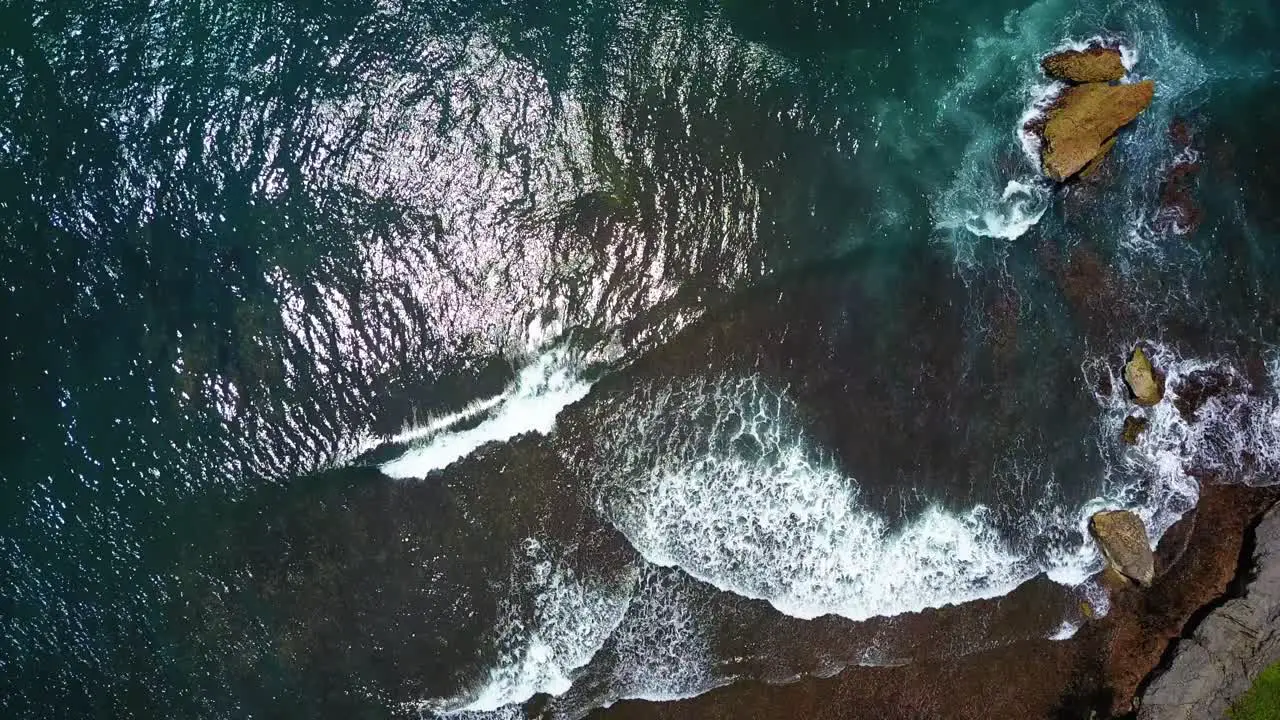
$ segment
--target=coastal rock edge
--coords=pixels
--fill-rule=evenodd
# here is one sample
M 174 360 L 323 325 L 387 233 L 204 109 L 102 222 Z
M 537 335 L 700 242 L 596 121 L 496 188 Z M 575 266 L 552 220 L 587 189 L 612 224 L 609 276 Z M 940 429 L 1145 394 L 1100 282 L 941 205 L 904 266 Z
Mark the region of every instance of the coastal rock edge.
M 1253 574 L 1242 597 L 1230 600 L 1207 615 L 1191 636 L 1177 642 L 1169 665 L 1153 679 L 1142 696 L 1138 720 L 1176 720 L 1223 717 L 1232 702 L 1246 693 L 1259 673 L 1268 666 L 1280 660 L 1280 508 L 1272 507 L 1254 531 Z

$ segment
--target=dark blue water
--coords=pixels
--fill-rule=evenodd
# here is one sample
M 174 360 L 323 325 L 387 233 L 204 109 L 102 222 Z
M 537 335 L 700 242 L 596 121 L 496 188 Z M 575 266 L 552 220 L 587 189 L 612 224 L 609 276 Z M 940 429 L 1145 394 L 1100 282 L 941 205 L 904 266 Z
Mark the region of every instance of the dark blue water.
M 377 717 L 448 713 L 575 717 L 624 697 L 676 699 L 736 680 L 784 681 L 853 664 L 898 664 L 1074 630 L 1099 562 L 1081 524 L 1092 508 L 1134 507 L 1157 532 L 1193 504 L 1200 481 L 1270 483 L 1280 465 L 1278 255 L 1276 9 L 1269 3 L 1030 3 L 535 2 L 217 3 L 156 1 L 0 6 L 0 260 L 4 393 L 0 438 L 0 706 L 9 717 Z M 1105 33 L 1135 52 L 1132 76 L 1155 78 L 1158 95 L 1094 182 L 1056 189 L 1041 181 L 1016 132 L 1042 85 L 1041 54 Z M 1212 364 L 1242 381 L 1190 423 L 1169 401 L 1148 412 L 1151 429 L 1136 449 L 1115 440 L 1130 407 L 1117 383 L 1124 352 L 1147 341 L 1172 381 Z M 969 611 L 937 608 L 1003 594 L 1037 577 L 1037 605 Z

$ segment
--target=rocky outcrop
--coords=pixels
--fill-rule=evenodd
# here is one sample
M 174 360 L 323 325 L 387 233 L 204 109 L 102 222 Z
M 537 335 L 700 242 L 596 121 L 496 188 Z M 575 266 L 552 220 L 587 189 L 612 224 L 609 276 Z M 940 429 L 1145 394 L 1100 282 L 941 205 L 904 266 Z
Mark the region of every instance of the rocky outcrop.
M 1160 402 L 1164 394 L 1164 380 L 1160 373 L 1155 369 L 1142 347 L 1135 347 L 1123 370 L 1123 378 L 1135 401 L 1141 406 L 1151 406 Z
M 1111 568 L 1145 587 L 1149 587 L 1154 579 L 1154 556 L 1144 523 L 1138 516 L 1129 511 L 1105 511 L 1096 513 L 1090 518 L 1089 529 L 1097 541 Z
M 1160 208 L 1154 224 L 1160 231 L 1178 235 L 1186 235 L 1196 231 L 1205 214 L 1197 198 L 1197 188 L 1201 154 L 1195 147 L 1195 134 L 1188 122 L 1179 118 L 1171 122 L 1168 135 L 1175 162 L 1167 168 L 1160 192 Z
M 1044 172 L 1053 180 L 1062 182 L 1076 175 L 1109 150 L 1116 133 L 1131 122 L 1150 105 L 1154 94 L 1154 81 L 1147 80 L 1139 83 L 1116 85 L 1101 83 L 1088 83 L 1067 88 L 1048 110 L 1038 129 L 1042 140 L 1042 161 Z
M 1149 422 L 1147 418 L 1140 416 L 1130 415 L 1125 418 L 1123 423 L 1122 434 L 1122 439 L 1125 444 L 1130 445 L 1136 445 L 1141 434 L 1147 429 Z
M 1174 405 L 1185 420 L 1189 422 L 1197 421 L 1197 412 L 1213 398 L 1225 395 L 1241 393 L 1246 390 L 1244 379 L 1226 367 L 1196 369 L 1181 379 L 1174 388 Z
M 1231 703 L 1245 693 L 1262 670 L 1280 659 L 1280 509 L 1273 508 L 1258 525 L 1254 533 L 1253 575 L 1242 596 L 1227 602 L 1208 614 L 1189 637 L 1178 642 L 1168 665 L 1149 685 L 1143 695 L 1138 716 L 1140 720 L 1186 720 L 1223 717 Z
M 1123 64 L 1121 54 L 1117 48 L 1091 47 L 1084 50 L 1070 50 L 1053 54 L 1043 59 L 1042 68 L 1046 75 L 1061 80 L 1072 83 L 1087 83 L 1119 81 L 1125 74 L 1126 70 Z

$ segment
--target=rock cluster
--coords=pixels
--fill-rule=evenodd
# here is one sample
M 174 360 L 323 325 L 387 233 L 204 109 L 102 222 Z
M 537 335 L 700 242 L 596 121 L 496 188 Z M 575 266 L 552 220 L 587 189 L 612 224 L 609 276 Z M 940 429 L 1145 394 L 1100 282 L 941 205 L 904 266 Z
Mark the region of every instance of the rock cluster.
M 1078 175 L 1091 174 L 1115 144 L 1117 132 L 1130 123 L 1150 105 L 1156 88 L 1151 80 L 1128 84 L 1112 84 L 1124 77 L 1125 71 L 1118 49 L 1097 47 L 1082 51 L 1066 51 L 1043 59 L 1042 67 L 1050 76 L 1073 84 L 1061 93 L 1042 117 L 1027 126 L 1041 137 L 1041 160 L 1044 173 L 1053 180 L 1061 182 Z
M 1163 672 L 1154 678 L 1143 695 L 1138 716 L 1140 720 L 1183 720 L 1224 717 L 1230 704 L 1245 693 L 1261 670 L 1280 660 L 1280 509 L 1273 508 L 1256 528 L 1254 536 L 1253 575 L 1242 596 L 1228 601 L 1207 615 L 1191 636 L 1177 643 L 1171 660 Z

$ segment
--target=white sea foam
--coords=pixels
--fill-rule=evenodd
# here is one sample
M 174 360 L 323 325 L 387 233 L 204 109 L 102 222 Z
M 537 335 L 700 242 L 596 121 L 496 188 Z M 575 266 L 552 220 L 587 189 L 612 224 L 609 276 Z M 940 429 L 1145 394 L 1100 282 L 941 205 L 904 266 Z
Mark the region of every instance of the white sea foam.
M 1140 54 L 1136 47 L 1125 44 L 1120 44 L 1118 48 L 1121 54 L 1121 61 L 1123 66 L 1127 72 L 1132 72 L 1140 58 Z
M 550 433 L 559 412 L 588 393 L 592 384 L 583 378 L 581 360 L 568 349 L 561 347 L 543 353 L 520 371 L 515 381 L 500 395 L 476 401 L 463 410 L 406 430 L 391 438 L 390 442 L 411 443 L 411 447 L 400 456 L 382 465 L 382 472 L 396 478 L 424 477 L 430 471 L 444 467 L 488 442 L 505 440 L 526 432 Z M 463 423 L 474 423 L 469 427 L 458 429 Z
M 1229 481 L 1258 485 L 1271 484 L 1280 479 L 1280 406 L 1277 402 L 1277 358 L 1272 358 L 1268 368 L 1271 387 L 1257 388 L 1228 361 L 1180 357 L 1173 349 L 1158 343 L 1150 343 L 1152 363 L 1167 373 L 1165 398 L 1155 406 L 1140 411 L 1149 424 L 1134 447 L 1121 458 L 1127 475 L 1142 473 L 1153 479 L 1145 489 L 1144 518 L 1155 536 L 1165 531 L 1198 495 L 1199 485 L 1189 471 L 1194 469 L 1222 476 Z M 1185 419 L 1174 404 L 1180 386 L 1197 371 L 1214 372 L 1229 380 L 1230 389 L 1211 398 L 1195 412 L 1194 420 Z M 1113 386 L 1120 389 L 1104 402 L 1108 414 L 1103 432 L 1119 433 L 1125 418 L 1135 407 L 1125 399 L 1119 370 L 1111 369 Z M 1138 490 L 1131 488 L 1126 493 L 1133 497 Z
M 601 496 L 601 509 L 627 537 L 646 560 L 662 566 L 677 566 L 698 579 L 743 596 L 764 599 L 788 615 L 808 619 L 832 612 L 856 620 L 1005 594 L 1042 569 L 1001 539 L 982 505 L 956 515 L 935 506 L 897 529 L 859 503 L 860 486 L 819 454 L 795 422 L 795 406 L 756 377 L 657 389 L 630 405 L 637 411 L 626 421 L 611 423 L 606 434 L 607 475 L 618 481 Z M 680 431 L 701 424 L 705 432 Z
M 1048 639 L 1057 641 L 1066 640 L 1075 636 L 1081 626 L 1080 624 L 1068 621 L 1064 621 L 1055 632 L 1050 635 Z
M 1101 617 L 1107 615 L 1111 608 L 1111 601 L 1110 592 L 1096 577 L 1079 586 L 1078 589 L 1082 594 L 1086 603 L 1095 617 Z
M 1039 168 L 1041 161 L 1042 139 L 1038 133 L 1027 128 L 1043 117 L 1066 86 L 1063 82 L 1050 81 L 1032 84 L 1027 91 L 1028 101 L 1027 107 L 1019 118 L 1015 130 L 1016 135 L 1025 157 L 1033 166 Z
M 413 703 L 406 709 L 439 715 L 490 720 L 519 716 L 519 706 L 537 694 L 561 695 L 570 689 L 575 672 L 590 662 L 624 618 L 635 590 L 638 573 L 633 569 L 612 582 L 582 577 L 539 541 L 531 537 L 524 542 L 524 557 L 495 632 L 500 655 L 486 677 L 474 688 L 458 697 L 431 699 Z
M 613 640 L 618 662 L 611 679 L 612 699 L 605 701 L 606 706 L 615 700 L 636 699 L 655 701 L 670 701 L 696 696 L 734 679 L 714 673 L 715 659 L 711 636 L 706 625 L 707 610 L 702 607 L 691 587 L 692 581 L 671 570 L 649 567 L 643 573 L 632 603 Z
M 1050 194 L 1042 182 L 1032 178 L 1020 180 L 1010 180 L 997 200 L 972 212 L 964 222 L 964 228 L 977 236 L 1013 240 L 1023 235 L 1039 221 L 1049 206 Z

